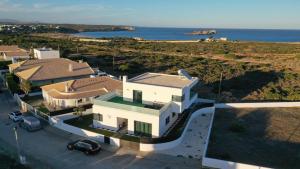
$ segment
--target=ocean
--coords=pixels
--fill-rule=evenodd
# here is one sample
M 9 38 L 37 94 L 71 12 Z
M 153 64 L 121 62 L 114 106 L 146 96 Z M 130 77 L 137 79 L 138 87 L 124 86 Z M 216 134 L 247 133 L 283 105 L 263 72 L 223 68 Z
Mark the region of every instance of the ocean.
M 125 37 L 131 37 L 129 38 L 137 37 L 142 38 L 146 40 L 197 40 L 209 37 L 210 35 L 188 35 L 185 33 L 190 33 L 196 30 L 206 30 L 208 29 L 178 28 L 156 28 L 136 27 L 136 30 L 131 32 L 127 31 L 100 32 L 82 32 L 74 35 L 81 36 L 97 38 Z M 300 42 L 300 30 L 287 30 L 265 29 L 213 29 L 217 31 L 217 34 L 213 35 L 214 38 L 226 37 L 230 40 L 246 41 L 279 42 Z

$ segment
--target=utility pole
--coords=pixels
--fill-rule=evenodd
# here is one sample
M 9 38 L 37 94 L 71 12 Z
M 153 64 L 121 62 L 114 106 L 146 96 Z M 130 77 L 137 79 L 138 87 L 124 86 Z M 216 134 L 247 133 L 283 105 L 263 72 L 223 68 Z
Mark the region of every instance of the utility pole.
M 221 89 L 223 76 L 223 72 L 222 70 L 220 77 L 219 84 L 218 97 L 218 101 L 220 101 Z
M 26 160 L 25 156 L 22 156 L 21 151 L 19 144 L 18 136 L 17 131 L 17 126 L 16 126 L 12 129 L 14 129 L 15 137 L 17 145 L 17 149 L 20 162 L 20 163 L 24 165 L 25 163 L 26 165 Z

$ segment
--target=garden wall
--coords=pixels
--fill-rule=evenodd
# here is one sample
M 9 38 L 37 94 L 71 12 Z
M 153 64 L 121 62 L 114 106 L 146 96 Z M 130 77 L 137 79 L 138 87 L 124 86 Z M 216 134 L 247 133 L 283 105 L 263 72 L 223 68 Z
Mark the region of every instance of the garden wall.
M 62 130 L 84 137 L 87 137 L 96 141 L 98 141 L 104 143 L 104 135 L 96 133 L 89 131 L 76 127 L 63 123 L 64 122 L 60 119 L 56 117 L 51 117 L 50 119 L 50 123 L 55 127 Z M 114 138 L 110 138 L 110 145 L 116 146 L 119 147 L 120 145 L 120 139 Z
M 229 108 L 257 108 L 280 107 L 300 107 L 300 102 L 266 102 L 262 103 L 219 103 L 215 104 L 215 107 L 218 108 L 224 108 L 222 109 Z

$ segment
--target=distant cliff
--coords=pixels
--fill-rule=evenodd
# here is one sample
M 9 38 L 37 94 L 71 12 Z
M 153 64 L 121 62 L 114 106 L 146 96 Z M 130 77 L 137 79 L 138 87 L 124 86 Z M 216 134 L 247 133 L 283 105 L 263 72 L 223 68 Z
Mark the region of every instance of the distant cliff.
M 134 31 L 135 29 L 135 27 L 129 26 L 123 26 L 105 25 L 93 25 L 75 24 L 58 24 L 56 25 L 64 28 L 71 29 L 75 30 L 79 32 L 99 32 L 106 31 L 104 32 L 113 31 Z

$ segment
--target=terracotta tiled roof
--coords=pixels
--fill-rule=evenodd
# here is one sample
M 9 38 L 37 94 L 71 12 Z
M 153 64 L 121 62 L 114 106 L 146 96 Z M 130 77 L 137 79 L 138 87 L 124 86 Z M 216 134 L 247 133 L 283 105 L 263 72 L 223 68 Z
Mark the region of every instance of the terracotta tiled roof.
M 118 80 L 113 79 L 109 77 L 103 76 L 104 77 L 87 78 L 58 83 L 45 86 L 41 87 L 43 91 L 48 93 L 49 96 L 56 99 L 77 99 L 90 97 L 94 97 L 109 93 L 118 90 L 122 90 L 122 82 Z M 67 92 L 66 90 L 66 85 L 68 90 Z
M 36 66 L 38 67 L 34 67 L 30 69 L 29 69 L 19 72 L 16 73 L 17 76 L 21 77 L 26 80 L 28 80 L 42 67 L 40 66 Z
M 10 46 L 6 45 L 1 45 L 0 48 L 0 52 L 8 52 L 17 51 L 21 49 L 17 47 L 19 46 L 13 45 Z
M 34 81 L 48 80 L 62 78 L 81 76 L 94 74 L 94 72 L 90 66 L 86 63 L 80 63 L 66 59 L 61 58 L 57 58 L 55 59 L 31 60 L 27 60 L 23 62 L 19 66 L 18 63 L 17 63 L 9 65 L 10 68 L 14 70 L 19 77 L 27 80 Z M 71 65 L 72 66 L 72 70 L 70 72 L 69 66 Z M 27 71 L 25 70 L 30 70 L 28 69 L 37 70 L 35 71 Z M 36 68 L 39 67 L 39 69 Z M 37 69 L 32 69 L 35 68 Z M 27 77 L 28 79 L 25 78 Z
M 29 56 L 29 54 L 25 51 L 15 51 L 11 52 L 4 52 L 6 56 Z

